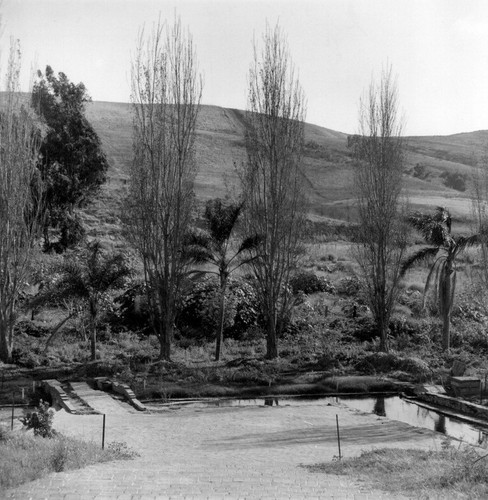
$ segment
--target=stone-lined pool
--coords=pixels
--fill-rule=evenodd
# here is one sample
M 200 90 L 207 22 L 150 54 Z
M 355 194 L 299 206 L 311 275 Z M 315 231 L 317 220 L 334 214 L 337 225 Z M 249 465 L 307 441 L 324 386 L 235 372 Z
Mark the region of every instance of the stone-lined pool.
M 488 422 L 474 421 L 455 415 L 448 411 L 444 412 L 440 409 L 429 406 L 397 395 L 353 396 L 332 396 L 319 396 L 289 397 L 283 396 L 248 399 L 216 399 L 212 398 L 199 400 L 174 400 L 167 403 L 151 403 L 157 407 L 191 407 L 198 408 L 221 407 L 258 406 L 299 406 L 341 403 L 351 408 L 385 417 L 406 423 L 413 426 L 429 429 L 470 444 L 480 446 L 484 448 L 488 448 Z

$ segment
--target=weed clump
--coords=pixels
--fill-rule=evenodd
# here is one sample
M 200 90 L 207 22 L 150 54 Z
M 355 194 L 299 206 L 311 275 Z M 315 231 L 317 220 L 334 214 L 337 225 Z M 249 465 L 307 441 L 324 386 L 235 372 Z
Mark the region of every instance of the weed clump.
M 319 277 L 314 272 L 303 271 L 294 275 L 290 280 L 290 286 L 294 295 L 301 293 L 308 295 L 319 292 L 335 293 L 335 287 L 330 281 L 323 277 Z

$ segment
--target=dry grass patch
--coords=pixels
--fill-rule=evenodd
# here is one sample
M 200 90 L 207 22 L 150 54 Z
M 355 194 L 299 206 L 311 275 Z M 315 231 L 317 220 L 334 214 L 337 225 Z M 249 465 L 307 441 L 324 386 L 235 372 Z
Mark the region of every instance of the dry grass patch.
M 23 432 L 10 432 L 0 426 L 0 491 L 40 478 L 50 473 L 82 468 L 97 463 L 123 459 L 132 459 L 138 454 L 126 447 L 125 443 L 111 443 L 103 451 L 99 443 L 87 442 L 63 436 L 58 434 L 51 439 L 44 438 Z
M 344 475 L 350 475 L 370 482 L 373 487 L 394 493 L 406 493 L 416 498 L 463 498 L 475 499 L 488 498 L 488 459 L 479 454 L 474 448 L 466 446 L 455 448 L 445 443 L 442 450 L 394 449 L 380 449 L 364 452 L 359 457 L 333 461 L 329 463 L 319 464 L 307 467 L 311 472 Z

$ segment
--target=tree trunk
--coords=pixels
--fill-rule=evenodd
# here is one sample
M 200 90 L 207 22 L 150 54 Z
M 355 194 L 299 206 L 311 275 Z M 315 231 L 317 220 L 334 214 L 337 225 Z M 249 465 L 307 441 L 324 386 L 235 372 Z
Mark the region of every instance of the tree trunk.
M 266 359 L 276 359 L 278 356 L 278 351 L 276 333 L 276 317 L 274 313 L 274 309 L 272 309 L 268 312 L 267 331 L 267 346 Z
M 450 347 L 450 321 L 452 305 L 452 268 L 449 261 L 444 271 L 442 272 L 444 273 L 441 294 L 441 300 L 443 303 L 441 308 L 442 326 L 442 347 L 445 352 L 449 351 Z
M 52 332 L 50 336 L 46 342 L 43 352 L 44 356 L 45 355 L 50 345 L 50 344 L 58 332 L 59 332 L 63 325 L 75 315 L 76 314 L 72 313 L 58 323 Z
M 269 359 L 276 359 L 278 356 L 278 351 L 276 335 L 274 328 L 270 328 L 268 325 L 267 345 L 267 349 L 266 358 Z
M 160 347 L 159 360 L 163 360 L 170 361 L 171 355 L 171 346 L 166 334 L 161 337 L 159 337 L 160 343 Z
M 97 306 L 94 301 L 90 301 L 90 332 L 91 354 L 91 360 L 94 361 L 96 360 L 96 340 L 97 334 L 96 330 L 97 310 Z
M 386 416 L 385 402 L 385 398 L 383 397 L 377 397 L 376 401 L 374 405 L 373 413 L 379 416 Z
M 4 321 L 0 321 L 0 361 L 6 363 L 10 363 L 12 360 L 12 353 L 13 345 L 11 332 L 8 324 Z
M 219 325 L 217 333 L 216 342 L 215 361 L 219 361 L 221 356 L 222 347 L 223 339 L 224 325 L 225 303 L 225 298 L 221 298 L 220 311 L 220 315 Z
M 450 347 L 450 310 L 446 310 L 443 315 L 442 318 L 443 323 L 442 328 L 442 343 L 443 351 L 449 351 Z
M 165 316 L 160 325 L 158 338 L 160 342 L 160 347 L 159 360 L 163 360 L 170 361 L 171 355 L 171 342 L 173 326 L 173 321 Z
M 221 295 L 220 297 L 219 318 L 219 322 L 216 340 L 216 347 L 215 360 L 218 361 L 220 360 L 222 348 L 224 328 L 225 306 L 225 297 L 227 281 L 227 277 L 225 275 L 220 277 L 220 291 Z
M 96 328 L 94 324 L 92 324 L 90 331 L 91 351 L 91 360 L 94 361 L 96 360 Z
M 388 323 L 384 317 L 380 317 L 378 323 L 378 329 L 380 337 L 380 351 L 387 353 L 389 350 L 388 335 L 389 327 Z
M 46 252 L 50 251 L 51 247 L 51 245 L 49 235 L 49 223 L 45 221 L 43 228 L 43 235 L 44 241 L 43 250 Z M 46 217 L 47 221 L 48 217 Z

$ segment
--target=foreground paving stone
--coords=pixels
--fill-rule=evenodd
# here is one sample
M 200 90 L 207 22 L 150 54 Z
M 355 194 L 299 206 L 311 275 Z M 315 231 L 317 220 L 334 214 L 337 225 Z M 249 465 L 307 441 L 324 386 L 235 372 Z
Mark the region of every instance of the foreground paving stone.
M 342 452 L 345 457 L 357 456 L 364 450 L 375 447 L 440 448 L 440 435 L 383 418 L 320 402 L 303 406 L 246 407 L 169 410 L 157 413 L 135 413 L 107 415 L 106 442 L 124 441 L 141 455 L 137 459 L 94 465 L 81 470 L 61 472 L 5 492 L 2 498 L 23 500 L 30 499 L 178 499 L 239 499 L 333 499 L 368 500 L 409 498 L 375 490 L 370 486 L 347 477 L 311 472 L 304 466 L 329 461 L 337 454 L 336 413 L 340 419 Z M 73 415 L 60 411 L 55 416 L 55 428 L 65 434 L 101 443 L 101 415 Z

